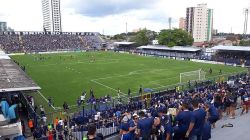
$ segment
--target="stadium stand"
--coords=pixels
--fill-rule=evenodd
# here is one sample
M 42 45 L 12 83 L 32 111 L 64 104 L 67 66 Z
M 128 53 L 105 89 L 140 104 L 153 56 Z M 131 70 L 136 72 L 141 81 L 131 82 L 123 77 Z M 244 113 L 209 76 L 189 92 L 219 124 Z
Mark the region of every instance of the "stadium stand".
M 40 87 L 29 78 L 21 68 L 15 63 L 1 50 L 0 51 L 0 109 L 1 107 L 0 114 L 0 139 L 21 139 L 23 138 L 22 134 L 23 130 L 22 131 L 23 122 L 27 117 L 31 117 L 31 116 L 34 112 L 31 106 L 30 108 L 29 105 L 24 98 L 26 98 L 25 97 L 22 92 L 27 91 L 34 91 L 40 89 Z
M 90 49 L 100 49 L 102 46 L 103 41 L 97 33 L 67 34 L 50 34 L 38 33 L 30 32 L 26 33 L 20 32 L 13 32 L 9 33 L 10 32 L 6 33 L 0 34 L 0 48 L 2 48 L 7 53 L 26 53 L 39 52 L 60 51 L 74 51 Z
M 168 57 L 181 58 L 185 58 L 190 59 L 199 58 L 202 53 L 202 49 L 194 47 L 187 47 L 179 46 L 175 46 L 171 48 L 170 48 L 166 46 L 159 46 L 161 45 L 156 46 L 152 46 L 148 45 L 149 46 L 142 46 L 137 48 L 136 53 L 138 53 L 144 55 L 150 55 L 162 57 Z
M 3 118 L 0 124 L 0 132 L 8 133 L 2 130 L 6 130 L 4 126 L 11 127 L 9 123 L 13 124 L 18 123 L 14 127 L 26 126 L 24 123 L 28 125 L 32 134 L 35 139 L 86 139 L 91 135 L 95 136 L 95 134 L 100 133 L 99 137 L 109 137 L 113 135 L 119 134 L 122 140 L 140 138 L 144 140 L 150 140 L 154 138 L 173 137 L 174 140 L 185 140 L 185 135 L 190 138 L 202 135 L 208 139 L 216 139 L 217 133 L 211 135 L 211 127 L 214 127 L 216 122 L 224 116 L 227 118 L 238 119 L 234 113 L 236 108 L 240 106 L 247 110 L 242 110 L 242 115 L 248 112 L 250 93 L 250 79 L 248 74 L 234 75 L 224 82 L 218 82 L 206 81 L 190 86 L 188 90 L 183 91 L 179 91 L 175 89 L 170 89 L 166 91 L 162 91 L 152 94 L 150 100 L 142 97 L 132 98 L 126 103 L 121 100 L 119 104 L 114 104 L 108 97 L 96 99 L 93 95 L 87 102 L 91 107 L 63 119 L 58 117 L 54 120 L 46 122 L 46 118 L 49 114 L 40 105 L 40 115 L 36 112 L 34 100 L 32 96 L 25 96 L 22 91 L 36 90 L 40 89 L 29 77 L 25 75 L 25 67 L 20 68 L 3 53 L 0 52 L 0 65 L 1 83 L 0 87 L 1 107 L 1 118 Z M 0 34 L 0 47 L 9 53 L 26 53 L 65 50 L 71 50 L 96 49 L 100 47 L 102 42 L 99 36 L 91 33 L 83 35 L 79 34 L 70 35 L 66 34 L 55 35 L 47 34 L 29 34 L 20 33 L 16 34 Z M 195 58 L 199 56 L 202 50 L 190 47 L 185 48 L 176 46 L 172 48 L 145 46 L 141 46 L 137 52 L 142 54 L 172 57 L 191 58 Z M 207 119 L 203 118 L 202 122 L 197 126 L 196 117 L 192 117 L 197 109 L 206 114 Z M 23 110 L 29 115 L 27 120 L 23 123 L 19 118 L 20 114 Z M 22 131 L 12 128 L 16 136 L 21 135 Z M 235 56 L 224 55 L 219 53 L 219 57 L 230 58 L 235 58 Z M 193 129 L 189 130 L 188 128 L 191 123 L 195 124 Z M 66 114 L 69 108 L 66 104 L 64 110 Z M 198 109 L 194 106 L 198 102 Z M 201 129 L 204 125 L 208 129 Z M 98 106 L 102 103 L 105 107 Z M 1 133 L 1 138 L 5 136 Z M 183 117 L 188 120 L 180 119 Z M 244 59 L 248 59 L 247 55 Z M 190 115 L 184 114 L 188 112 Z M 90 127 L 94 125 L 96 128 Z M 198 129 L 204 132 L 198 131 Z
M 175 121 L 178 120 L 178 114 L 186 111 L 182 110 L 184 104 L 188 104 L 191 113 L 193 110 L 190 103 L 195 100 L 199 102 L 199 106 L 206 109 L 209 124 L 208 125 L 210 129 L 211 125 L 221 118 L 221 120 L 213 131 L 215 134 L 214 136 L 212 132 L 212 139 L 216 139 L 216 136 L 221 137 L 218 133 L 214 132 L 222 124 L 226 122 L 225 119 L 234 118 L 238 115 L 233 114 L 236 106 L 240 108 L 241 104 L 248 104 L 248 102 L 244 99 L 249 97 L 250 82 L 249 75 L 244 74 L 229 77 L 228 81 L 221 83 L 213 83 L 210 81 L 203 82 L 198 84 L 194 87 L 187 91 L 179 92 L 174 89 L 157 93 L 152 95 L 151 100 L 141 100 L 138 98 L 131 99 L 130 103 L 117 104 L 114 106 L 109 106 L 105 109 L 99 110 L 98 106 L 90 110 L 86 109 L 84 114 L 80 112 L 72 116 L 69 122 L 60 119 L 56 121 L 63 122 L 65 123 L 49 124 L 51 130 L 51 134 L 54 128 L 57 134 L 56 137 L 62 137 L 59 135 L 66 135 L 64 137 L 70 137 L 73 139 L 82 139 L 87 138 L 89 125 L 95 125 L 97 129 L 95 133 L 101 133 L 105 137 L 109 137 L 120 132 L 120 135 L 124 140 L 126 136 L 130 139 L 137 134 L 138 129 L 144 131 L 140 126 L 140 122 L 144 122 L 145 118 L 143 114 L 146 114 L 146 117 L 150 123 L 149 131 L 152 132 L 151 129 L 156 123 L 159 126 L 154 118 L 159 117 L 162 124 L 164 128 L 165 123 L 162 123 L 164 120 L 161 113 L 163 113 L 167 120 L 171 122 L 170 128 L 178 135 L 178 127 L 184 125 Z M 41 134 L 37 135 L 37 139 L 41 139 L 49 136 L 49 129 L 45 136 L 43 133 L 44 125 L 36 128 L 37 132 Z M 135 121 L 133 117 L 139 118 L 137 125 L 136 132 L 127 130 L 129 127 L 133 127 L 131 123 Z M 147 135 L 149 138 L 154 137 L 160 137 L 165 136 L 163 132 L 159 133 L 157 129 L 154 133 Z M 230 108 L 230 113 L 221 113 Z M 99 100 L 92 98 L 93 102 L 98 102 Z M 139 137 L 144 137 L 142 131 Z M 87 102 L 91 105 L 91 100 Z M 209 137 L 211 134 L 205 135 Z M 173 139 L 181 139 L 175 137 Z M 240 111 L 237 111 L 239 115 Z M 215 117 L 215 120 L 211 119 Z
M 250 47 L 236 46 L 216 46 L 210 49 L 216 51 L 216 53 L 212 58 L 213 61 L 223 62 L 228 65 L 243 65 L 250 66 Z

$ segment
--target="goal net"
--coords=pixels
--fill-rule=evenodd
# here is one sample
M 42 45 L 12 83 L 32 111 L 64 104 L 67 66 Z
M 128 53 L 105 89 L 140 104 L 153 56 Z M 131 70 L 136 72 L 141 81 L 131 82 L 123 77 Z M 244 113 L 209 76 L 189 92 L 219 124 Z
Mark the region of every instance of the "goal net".
M 180 83 L 186 83 L 190 81 L 192 82 L 193 81 L 200 81 L 205 80 L 205 75 L 206 73 L 200 69 L 201 70 L 192 71 L 188 72 L 180 73 Z

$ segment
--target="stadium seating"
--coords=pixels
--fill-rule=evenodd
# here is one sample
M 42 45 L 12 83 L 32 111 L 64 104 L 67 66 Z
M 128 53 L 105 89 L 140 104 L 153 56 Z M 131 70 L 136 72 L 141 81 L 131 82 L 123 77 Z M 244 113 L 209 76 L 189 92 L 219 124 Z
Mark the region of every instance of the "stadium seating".
M 61 34 L 57 35 L 47 34 L 26 34 L 22 35 L 12 34 L 1 34 L 0 37 L 0 48 L 1 48 L 7 52 L 5 53 L 28 53 L 37 52 L 58 51 L 72 51 L 83 50 L 87 48 L 90 49 L 100 49 L 100 48 L 102 44 L 102 40 L 99 36 L 94 34 L 84 35 L 73 35 Z

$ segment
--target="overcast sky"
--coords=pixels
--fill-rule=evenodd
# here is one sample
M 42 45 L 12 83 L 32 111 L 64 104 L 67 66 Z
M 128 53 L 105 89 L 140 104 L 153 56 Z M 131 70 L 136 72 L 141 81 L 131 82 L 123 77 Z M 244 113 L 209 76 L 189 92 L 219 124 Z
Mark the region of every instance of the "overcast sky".
M 244 8 L 250 7 L 250 0 L 61 0 L 62 26 L 63 31 L 76 32 L 74 31 L 80 32 L 89 31 L 98 32 L 108 34 L 113 34 L 125 32 L 125 23 L 128 22 L 128 31 L 132 31 L 132 30 L 145 27 L 152 30 L 158 31 L 165 28 L 168 28 L 168 18 L 172 17 L 172 27 L 178 27 L 178 21 L 180 17 L 185 17 L 185 12 L 187 7 L 195 6 L 200 3 L 207 3 L 208 7 L 214 10 L 214 29 L 218 29 L 219 32 L 231 32 L 231 28 L 234 33 L 243 33 L 244 18 L 243 9 Z M 4 21 L 8 22 L 8 26 L 18 31 L 42 31 L 42 13 L 41 0 L 0 0 L 0 21 Z M 248 33 L 250 33 L 250 29 L 249 27 Z

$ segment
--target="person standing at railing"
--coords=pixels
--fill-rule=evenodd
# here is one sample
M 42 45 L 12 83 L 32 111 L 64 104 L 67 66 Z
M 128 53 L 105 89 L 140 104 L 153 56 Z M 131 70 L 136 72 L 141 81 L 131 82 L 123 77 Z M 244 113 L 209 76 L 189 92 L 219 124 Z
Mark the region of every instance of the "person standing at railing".
M 29 119 L 28 124 L 29 127 L 32 133 L 34 130 L 33 120 L 31 119 Z

